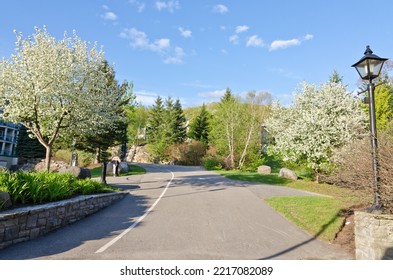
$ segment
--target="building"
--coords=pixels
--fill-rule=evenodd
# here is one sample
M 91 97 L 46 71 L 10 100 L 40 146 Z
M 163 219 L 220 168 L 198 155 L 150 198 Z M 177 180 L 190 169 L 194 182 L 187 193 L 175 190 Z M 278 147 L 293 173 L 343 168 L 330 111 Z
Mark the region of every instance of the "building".
M 7 122 L 0 120 L 0 167 L 11 167 L 12 165 L 16 165 L 18 160 L 16 155 L 16 151 L 17 139 L 19 131 L 19 125 L 13 123 Z

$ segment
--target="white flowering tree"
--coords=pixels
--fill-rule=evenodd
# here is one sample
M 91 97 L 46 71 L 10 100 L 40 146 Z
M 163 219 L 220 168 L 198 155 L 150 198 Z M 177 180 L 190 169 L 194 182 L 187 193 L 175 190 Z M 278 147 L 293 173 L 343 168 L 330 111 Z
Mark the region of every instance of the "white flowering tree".
M 345 86 L 341 83 L 330 82 L 322 84 L 318 89 L 315 85 L 304 83 L 302 87 L 294 96 L 294 104 L 288 108 L 283 107 L 276 103 L 272 107 L 272 116 L 266 121 L 266 126 L 269 132 L 274 139 L 273 151 L 281 155 L 285 161 L 289 161 L 306 165 L 314 170 L 318 181 L 318 173 L 328 164 L 335 150 L 364 135 L 367 119 L 353 95 L 347 92 Z
M 46 149 L 46 169 L 49 171 L 52 146 L 60 134 L 78 134 L 95 131 L 101 127 L 106 127 L 117 118 L 116 113 L 118 98 L 109 96 L 106 87 L 106 74 L 103 70 L 104 54 L 102 50 L 81 40 L 74 31 L 72 38 L 65 33 L 63 39 L 58 40 L 50 35 L 44 26 L 43 30 L 36 28 L 33 36 L 25 38 L 20 33 L 16 33 L 17 40 L 16 45 L 16 52 L 9 60 L 3 59 L 0 63 L 0 106 L 2 110 L 1 117 L 8 121 L 24 124 Z

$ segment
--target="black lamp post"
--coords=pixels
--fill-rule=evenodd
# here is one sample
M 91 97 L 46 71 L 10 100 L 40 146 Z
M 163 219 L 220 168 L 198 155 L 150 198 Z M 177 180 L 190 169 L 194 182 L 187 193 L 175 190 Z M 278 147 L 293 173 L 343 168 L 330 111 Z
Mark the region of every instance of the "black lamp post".
M 374 199 L 373 205 L 369 210 L 370 212 L 377 211 L 381 210 L 382 206 L 380 201 L 379 182 L 379 174 L 378 155 L 377 150 L 378 146 L 377 141 L 376 118 L 375 113 L 374 88 L 373 80 L 379 76 L 383 66 L 384 62 L 389 59 L 379 57 L 373 54 L 369 46 L 367 46 L 363 57 L 356 63 L 351 67 L 355 67 L 358 73 L 362 79 L 368 82 L 368 99 L 370 120 L 371 144 L 372 163 L 373 177 Z

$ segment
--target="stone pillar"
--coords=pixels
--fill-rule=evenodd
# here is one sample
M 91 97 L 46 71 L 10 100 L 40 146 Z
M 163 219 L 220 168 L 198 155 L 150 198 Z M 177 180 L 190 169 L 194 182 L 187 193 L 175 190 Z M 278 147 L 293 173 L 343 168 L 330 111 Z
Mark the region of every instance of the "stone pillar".
M 374 214 L 365 212 L 355 211 L 355 235 L 356 255 L 356 259 L 361 260 L 393 260 L 393 215 Z

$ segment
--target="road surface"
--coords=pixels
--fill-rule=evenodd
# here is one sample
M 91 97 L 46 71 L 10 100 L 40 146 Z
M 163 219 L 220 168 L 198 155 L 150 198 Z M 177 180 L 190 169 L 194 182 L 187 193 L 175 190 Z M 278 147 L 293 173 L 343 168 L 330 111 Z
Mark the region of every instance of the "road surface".
M 106 182 L 127 189 L 130 193 L 122 200 L 78 222 L 34 240 L 14 245 L 0 251 L 0 259 L 7 260 L 39 259 L 114 260 L 157 260 L 161 259 L 180 260 L 212 260 L 216 259 L 227 260 L 284 259 L 288 260 L 309 259 L 351 259 L 351 256 L 334 246 L 315 239 L 292 224 L 265 203 L 264 198 L 275 196 L 300 195 L 312 195 L 309 193 L 282 187 L 230 180 L 198 167 L 187 167 L 163 165 L 140 164 L 149 171 L 145 174 L 125 177 L 108 177 Z

